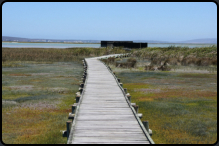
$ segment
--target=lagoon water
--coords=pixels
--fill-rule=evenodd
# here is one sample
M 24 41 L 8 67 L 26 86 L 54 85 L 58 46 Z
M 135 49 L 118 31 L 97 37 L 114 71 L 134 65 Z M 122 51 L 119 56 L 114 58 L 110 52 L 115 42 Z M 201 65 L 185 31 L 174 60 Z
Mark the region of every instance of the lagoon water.
M 59 43 L 21 43 L 11 42 L 13 43 L 6 42 L 2 42 L 2 47 L 15 48 L 65 48 L 80 47 L 86 47 L 99 48 L 100 46 L 100 44 L 75 44 Z
M 86 47 L 99 48 L 100 46 L 100 44 L 75 44 L 59 43 L 25 43 L 9 42 L 2 42 L 2 47 L 15 48 L 64 48 L 62 49 L 67 48 L 82 47 Z M 177 46 L 185 46 L 190 48 L 199 47 L 205 47 L 214 45 L 218 45 L 216 44 L 182 44 L 166 43 L 165 44 L 159 43 L 148 43 L 148 47 L 160 47 Z

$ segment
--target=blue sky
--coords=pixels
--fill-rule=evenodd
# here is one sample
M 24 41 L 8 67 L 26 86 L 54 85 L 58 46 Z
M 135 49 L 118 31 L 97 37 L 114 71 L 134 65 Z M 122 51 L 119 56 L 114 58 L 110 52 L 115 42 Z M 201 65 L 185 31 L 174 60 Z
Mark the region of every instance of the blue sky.
M 217 38 L 217 5 L 212 2 L 131 2 L 126 2 L 128 3 L 120 2 L 109 3 L 103 2 L 91 2 L 93 3 L 85 2 L 57 2 L 53 3 L 49 2 L 48 3 L 42 2 L 7 2 L 2 5 L 2 36 L 8 36 L 30 38 L 55 39 L 70 39 L 93 40 L 148 40 L 171 41 L 180 41 L 204 38 Z

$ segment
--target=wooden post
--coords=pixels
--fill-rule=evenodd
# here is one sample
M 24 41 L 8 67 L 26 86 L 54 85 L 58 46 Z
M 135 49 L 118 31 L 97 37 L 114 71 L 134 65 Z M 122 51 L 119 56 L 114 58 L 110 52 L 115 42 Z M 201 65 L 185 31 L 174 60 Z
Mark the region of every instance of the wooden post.
M 127 97 L 131 103 L 131 96 L 129 95 L 127 95 Z
M 125 93 L 127 94 L 127 88 L 124 88 Z
M 83 88 L 79 88 L 80 94 L 82 94 Z
M 80 96 L 80 92 L 76 92 L 76 95 Z
M 66 122 L 67 130 L 67 140 L 69 137 L 71 126 L 72 121 L 68 121 Z
M 137 116 L 141 119 L 143 115 L 144 114 L 141 113 L 137 114 Z
M 81 83 L 80 86 L 82 89 L 84 87 L 84 83 Z
M 142 122 L 144 126 L 148 133 L 149 133 L 149 122 L 148 121 L 144 121 Z
M 138 112 L 138 105 L 132 105 L 136 112 L 137 115 Z
M 123 85 L 124 84 L 120 83 L 120 86 L 123 87 Z
M 69 113 L 68 119 L 72 119 L 72 123 L 73 122 L 75 114 Z
M 153 130 L 149 129 L 149 135 L 152 136 L 152 131 Z
M 76 103 L 78 103 L 80 99 L 80 95 L 76 95 Z
M 67 137 L 67 130 L 63 131 L 62 130 L 62 135 L 63 137 Z
M 75 105 L 70 106 L 72 107 L 72 114 L 74 114 L 75 110 L 77 106 L 78 105 L 73 104 Z
M 120 84 L 120 78 L 117 79 Z

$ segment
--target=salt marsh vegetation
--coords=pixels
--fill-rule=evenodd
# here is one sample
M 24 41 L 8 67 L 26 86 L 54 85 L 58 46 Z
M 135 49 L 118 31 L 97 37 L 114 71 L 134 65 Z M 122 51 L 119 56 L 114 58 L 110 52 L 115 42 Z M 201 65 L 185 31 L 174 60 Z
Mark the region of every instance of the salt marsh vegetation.
M 5 144 L 21 144 L 30 143 L 34 144 L 51 143 L 66 143 L 66 138 L 62 137 L 60 130 L 65 130 L 66 126 L 65 123 L 67 119 L 67 115 L 71 110 L 70 105 L 75 102 L 75 98 L 74 93 L 76 93 L 78 89 L 78 85 L 83 71 L 83 66 L 76 62 L 57 62 L 46 64 L 48 63 L 37 63 L 33 60 L 28 62 L 20 62 L 19 67 L 2 67 L 2 72 L 2 139 Z M 21 67 L 21 63 L 26 64 Z
M 151 59 L 145 59 L 131 56 L 137 60 L 137 65 L 133 68 L 128 68 L 116 67 L 114 63 L 108 64 L 116 74 L 118 78 L 120 78 L 124 88 L 127 88 L 128 93 L 131 95 L 131 102 L 139 105 L 139 113 L 143 113 L 142 121 L 147 120 L 149 121 L 149 127 L 153 130 L 153 134 L 152 138 L 156 144 L 214 144 L 217 140 L 217 66 L 181 65 L 170 65 L 171 69 L 170 71 L 151 71 L 145 70 L 144 66 L 149 63 L 151 63 Z
M 217 138 L 217 65 L 214 60 L 217 60 L 217 50 L 215 46 L 207 48 L 194 49 L 169 47 L 170 48 L 147 48 L 139 50 L 132 50 L 132 57 L 123 59 L 117 58 L 108 63 L 131 95 L 131 100 L 139 106 L 139 112 L 144 114 L 142 120 L 149 120 L 149 125 L 153 132 L 153 139 L 155 143 L 167 143 L 176 144 L 181 143 L 192 144 L 197 143 L 212 144 L 216 142 Z M 126 53 L 128 52 L 120 48 L 111 49 L 107 48 L 98 49 L 93 48 L 48 49 L 38 48 L 2 48 L 2 141 L 7 144 L 50 144 L 67 143 L 66 138 L 63 138 L 60 130 L 65 130 L 66 126 L 67 114 L 72 111 L 70 107 L 75 101 L 75 94 L 78 89 L 83 70 L 83 68 L 81 60 L 85 57 L 91 57 L 112 54 Z M 157 65 L 169 59 L 170 71 L 151 71 L 145 70 L 145 66 L 151 63 Z M 185 61 L 189 58 L 194 61 Z M 184 64 L 180 60 L 184 60 Z M 125 63 L 119 66 L 117 65 Z
M 75 104 L 75 94 L 78 90 L 83 71 L 82 59 L 85 57 L 101 56 L 102 55 L 127 52 L 120 48 L 111 49 L 107 48 L 73 48 L 63 49 L 41 48 L 2 48 L 2 141 L 6 144 L 50 144 L 67 143 L 66 137 L 62 137 L 60 130 L 66 130 L 66 122 L 68 115 L 71 111 L 70 105 Z

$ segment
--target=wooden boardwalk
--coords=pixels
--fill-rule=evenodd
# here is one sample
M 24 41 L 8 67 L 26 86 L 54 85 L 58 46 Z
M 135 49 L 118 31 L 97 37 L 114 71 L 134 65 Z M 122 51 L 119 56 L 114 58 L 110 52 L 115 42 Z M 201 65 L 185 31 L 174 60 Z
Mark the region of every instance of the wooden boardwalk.
M 80 97 L 75 114 L 74 120 L 72 125 L 67 144 L 98 143 L 104 143 L 108 144 L 119 143 L 125 143 L 148 144 L 153 144 L 153 141 L 143 127 L 141 121 L 139 124 L 139 119 L 136 115 L 130 103 L 127 99 L 126 95 L 115 77 L 112 73 L 102 62 L 98 60 L 99 56 L 95 58 L 87 58 L 85 59 L 87 66 L 87 75 L 86 80 L 84 84 L 83 91 Z M 110 57 L 108 56 L 101 56 L 104 57 Z

